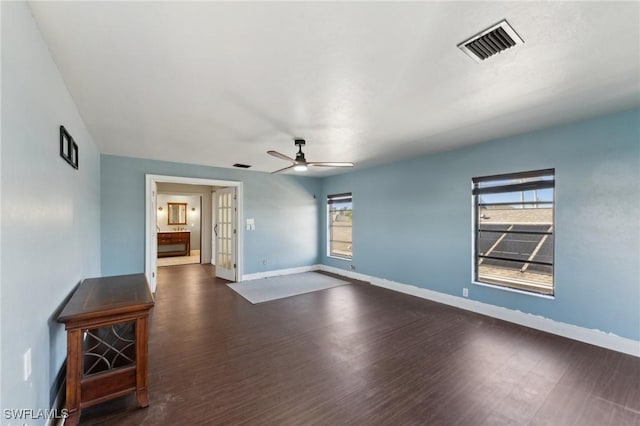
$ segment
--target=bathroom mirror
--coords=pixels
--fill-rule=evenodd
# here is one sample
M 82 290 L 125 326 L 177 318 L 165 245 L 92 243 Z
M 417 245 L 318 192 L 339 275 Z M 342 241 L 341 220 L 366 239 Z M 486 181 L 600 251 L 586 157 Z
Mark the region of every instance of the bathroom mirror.
M 172 203 L 167 203 L 168 207 L 168 212 L 167 216 L 168 220 L 168 225 L 187 225 L 187 219 L 186 217 L 187 213 L 187 203 Z

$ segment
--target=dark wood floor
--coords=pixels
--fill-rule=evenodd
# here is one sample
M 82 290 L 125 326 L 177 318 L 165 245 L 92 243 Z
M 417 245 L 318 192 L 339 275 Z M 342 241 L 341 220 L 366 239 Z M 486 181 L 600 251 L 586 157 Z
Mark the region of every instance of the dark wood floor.
M 223 424 L 290 425 L 403 425 L 407 424 L 458 425 L 640 425 L 640 359 L 362 283 L 357 283 L 253 306 L 215 277 L 212 266 L 186 265 L 159 269 L 156 306 L 152 315 L 149 348 L 151 405 L 145 409 L 136 409 L 133 395 L 84 410 L 80 421 L 88 425 L 172 425 Z

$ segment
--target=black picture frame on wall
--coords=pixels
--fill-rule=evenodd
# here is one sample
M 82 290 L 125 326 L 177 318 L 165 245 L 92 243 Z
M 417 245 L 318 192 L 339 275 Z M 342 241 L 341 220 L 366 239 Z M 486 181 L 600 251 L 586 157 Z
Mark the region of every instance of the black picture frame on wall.
M 62 124 L 60 127 L 60 156 L 75 169 L 78 169 L 79 165 L 79 157 L 78 146 L 74 140 Z

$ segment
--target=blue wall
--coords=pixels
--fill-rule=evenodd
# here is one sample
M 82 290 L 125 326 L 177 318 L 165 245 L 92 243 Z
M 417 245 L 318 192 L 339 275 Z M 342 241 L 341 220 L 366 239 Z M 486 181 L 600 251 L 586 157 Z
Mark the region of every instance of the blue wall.
M 244 274 L 318 264 L 318 224 L 321 183 L 318 179 L 286 175 L 273 175 L 265 173 L 158 161 L 124 157 L 101 155 L 101 226 L 102 274 L 110 275 L 144 272 L 145 236 L 145 174 L 152 174 L 238 181 L 244 182 L 244 218 L 255 218 L 256 231 L 245 231 L 244 252 Z M 263 259 L 267 259 L 267 265 L 263 265 Z
M 347 270 L 352 262 L 360 273 L 461 297 L 463 287 L 468 287 L 472 299 L 634 339 L 640 339 L 640 109 L 556 128 L 539 131 L 456 150 L 327 178 L 323 180 L 323 200 L 327 194 L 353 192 L 353 262 L 326 257 L 326 218 L 323 209 L 321 216 L 321 263 Z M 471 177 L 547 168 L 556 168 L 555 301 L 471 284 Z
M 352 263 L 360 273 L 458 296 L 468 287 L 472 299 L 634 339 L 640 341 L 640 141 L 640 109 L 392 164 L 321 179 L 316 179 L 104 155 L 101 159 L 101 232 L 102 274 L 110 275 L 144 271 L 144 195 L 145 173 L 242 181 L 245 185 L 245 218 L 256 218 L 256 231 L 245 233 L 245 274 L 321 263 L 345 269 Z M 550 300 L 471 284 L 471 177 L 545 168 L 556 168 L 555 300 Z M 354 199 L 354 256 L 351 262 L 326 257 L 326 212 L 324 201 L 327 194 L 352 192 Z
M 2 12 L 2 87 L 1 226 L 1 360 L 1 409 L 49 409 L 56 390 L 56 378 L 66 358 L 66 333 L 63 325 L 55 322 L 59 309 L 75 286 L 82 278 L 100 275 L 100 190 L 99 154 L 85 126 L 31 15 L 26 2 L 1 2 Z M 79 170 L 72 169 L 59 155 L 59 125 L 64 125 L 79 146 Z M 32 373 L 28 380 L 23 379 L 23 353 L 31 348 Z M 28 424 L 44 424 L 46 420 L 42 419 Z M 3 414 L 1 423 L 8 423 Z M 14 419 L 13 424 L 24 424 Z

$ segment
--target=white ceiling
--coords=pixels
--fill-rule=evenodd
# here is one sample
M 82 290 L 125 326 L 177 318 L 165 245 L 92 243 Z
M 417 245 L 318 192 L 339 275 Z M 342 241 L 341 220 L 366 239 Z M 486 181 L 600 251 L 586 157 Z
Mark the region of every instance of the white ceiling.
M 288 164 L 265 154 L 272 149 L 294 156 L 293 136 L 306 138 L 308 161 L 353 161 L 359 168 L 447 149 L 640 106 L 640 3 L 578 2 L 273 3 L 97 2 L 30 2 L 31 10 L 86 124 L 102 153 L 225 167 L 237 162 L 254 165 L 252 170 L 273 171 Z M 526 42 L 478 65 L 455 46 L 505 17 Z M 320 176 L 344 171 L 339 169 L 322 169 L 311 173 Z

